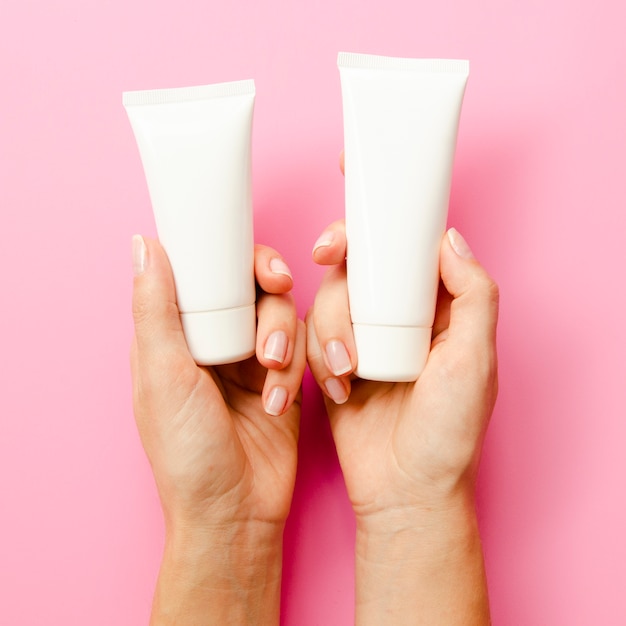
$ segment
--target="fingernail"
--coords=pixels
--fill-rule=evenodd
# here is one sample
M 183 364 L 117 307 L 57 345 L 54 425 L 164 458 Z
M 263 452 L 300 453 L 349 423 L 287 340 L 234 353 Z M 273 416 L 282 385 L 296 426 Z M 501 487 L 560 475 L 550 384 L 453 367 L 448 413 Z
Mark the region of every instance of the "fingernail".
M 315 243 L 313 249 L 312 253 L 314 254 L 317 249 L 324 247 L 329 247 L 332 243 L 334 239 L 334 233 L 331 231 L 324 231 L 320 236 Z
M 475 258 L 469 246 L 465 240 L 457 230 L 453 228 L 450 228 L 447 233 L 451 245 L 456 254 L 461 257 L 467 259 L 473 259 Z
M 271 391 L 265 405 L 265 410 L 267 414 L 274 416 L 278 416 L 282 414 L 284 410 L 288 397 L 288 392 L 284 387 L 276 386 Z
M 286 333 L 282 329 L 271 333 L 266 342 L 264 350 L 264 357 L 282 364 L 286 356 L 288 341 Z
M 271 259 L 269 265 L 270 269 L 273 273 L 287 276 L 292 279 L 292 275 L 286 263 L 281 259 L 276 257 Z
M 342 404 L 346 402 L 348 398 L 348 395 L 344 386 L 341 381 L 337 378 L 332 377 L 327 379 L 324 383 L 325 388 L 328 394 L 333 401 L 337 404 Z
M 133 271 L 135 276 L 139 276 L 144 272 L 146 268 L 147 252 L 145 243 L 143 237 L 140 235 L 134 235 L 132 239 L 132 249 Z
M 352 370 L 352 366 L 349 355 L 345 346 L 340 340 L 331 340 L 326 346 L 326 354 L 332 373 L 336 376 L 340 376 L 349 372 Z

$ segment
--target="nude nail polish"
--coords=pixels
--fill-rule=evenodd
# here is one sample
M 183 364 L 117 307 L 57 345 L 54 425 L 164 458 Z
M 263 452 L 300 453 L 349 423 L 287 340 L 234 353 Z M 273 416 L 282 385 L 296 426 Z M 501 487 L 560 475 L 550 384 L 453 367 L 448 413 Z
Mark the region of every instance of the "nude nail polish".
M 326 347 L 326 354 L 329 366 L 332 372 L 335 376 L 340 376 L 352 371 L 352 366 L 350 357 L 344 344 L 338 340 L 331 340 Z
M 345 387 L 339 379 L 334 377 L 330 377 L 324 382 L 324 386 L 328 394 L 333 401 L 337 404 L 342 404 L 346 402 L 348 398 Z
M 447 233 L 451 246 L 458 256 L 467 259 L 473 259 L 475 258 L 469 246 L 466 241 L 458 231 L 454 228 L 450 228 Z
M 147 251 L 144 239 L 141 235 L 134 235 L 132 239 L 132 249 L 133 271 L 135 276 L 139 276 L 145 271 L 147 258 Z
M 314 254 L 318 248 L 329 247 L 333 243 L 334 239 L 334 233 L 330 231 L 324 231 L 320 236 L 315 243 L 313 249 L 312 253 Z
M 270 261 L 269 265 L 270 269 L 273 273 L 287 276 L 292 279 L 292 275 L 286 263 L 281 259 L 277 257 L 273 257 Z
M 284 410 L 288 397 L 288 392 L 284 387 L 276 386 L 271 391 L 265 405 L 265 412 L 270 415 L 274 416 L 278 416 L 282 414 Z
M 286 356 L 288 341 L 286 333 L 282 329 L 271 333 L 267 339 L 264 350 L 264 357 L 282 364 Z

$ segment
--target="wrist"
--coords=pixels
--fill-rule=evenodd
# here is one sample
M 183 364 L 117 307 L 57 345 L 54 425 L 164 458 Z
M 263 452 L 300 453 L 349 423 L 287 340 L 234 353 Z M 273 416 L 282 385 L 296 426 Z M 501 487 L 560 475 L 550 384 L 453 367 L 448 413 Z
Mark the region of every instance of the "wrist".
M 354 510 L 358 531 L 374 536 L 401 533 L 405 531 L 428 532 L 435 529 L 443 523 L 458 522 L 464 520 L 469 521 L 475 517 L 475 500 L 474 485 L 472 481 L 457 481 L 455 485 L 443 486 L 439 484 L 429 488 L 409 486 L 402 491 L 386 491 L 383 497 L 368 503 L 353 503 Z
M 165 539 L 165 546 L 175 548 L 177 552 L 189 555 L 230 551 L 232 557 L 240 557 L 246 560 L 249 550 L 268 552 L 282 546 L 282 539 L 285 522 L 256 520 L 235 520 L 224 522 L 214 522 L 166 518 Z
M 356 551 L 356 622 L 359 626 L 378 623 L 411 624 L 484 625 L 489 623 L 489 612 L 482 550 L 473 498 L 466 494 L 452 500 L 438 501 L 429 506 L 386 510 L 357 520 Z
M 422 557 L 431 560 L 434 556 L 441 555 L 467 540 L 479 536 L 473 496 L 469 493 L 462 492 L 443 498 L 434 498 L 409 506 L 396 506 L 356 516 L 357 540 L 357 550 L 362 549 L 362 556 L 375 562 L 378 545 L 382 548 L 381 560 L 388 564 L 393 554 L 393 550 L 397 551 L 397 560 L 416 559 Z
M 203 528 L 182 524 L 168 525 L 164 551 L 153 607 L 152 624 L 164 625 L 177 623 L 212 624 L 277 624 L 279 617 L 280 593 L 282 566 L 282 526 L 260 522 L 248 522 Z

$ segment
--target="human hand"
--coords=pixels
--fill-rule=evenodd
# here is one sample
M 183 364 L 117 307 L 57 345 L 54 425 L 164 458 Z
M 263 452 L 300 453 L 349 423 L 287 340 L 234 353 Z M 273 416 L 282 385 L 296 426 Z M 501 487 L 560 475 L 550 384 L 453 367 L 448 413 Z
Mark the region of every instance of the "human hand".
M 346 250 L 345 232 L 342 220 L 325 229 L 312 254 L 318 263 L 332 266 L 325 276 L 307 320 L 309 364 L 324 393 L 349 495 L 358 518 L 365 522 L 375 520 L 376 516 L 398 508 L 427 506 L 473 484 L 482 440 L 497 394 L 497 364 L 495 340 L 498 303 L 498 288 L 474 258 L 458 232 L 451 230 L 442 242 L 440 257 L 442 280 L 433 332 L 431 351 L 424 371 L 415 383 L 384 383 L 355 379 L 351 375 L 356 366 L 357 355 L 351 328 L 344 262 Z
M 166 617 L 197 623 L 277 623 L 282 550 L 282 532 L 290 506 L 295 480 L 302 377 L 305 365 L 305 325 L 297 319 L 291 294 L 292 278 L 281 256 L 269 247 L 255 247 L 255 270 L 258 286 L 257 310 L 258 320 L 256 356 L 240 363 L 207 368 L 197 366 L 187 348 L 176 304 L 174 281 L 165 252 L 157 241 L 133 238 L 135 272 L 133 302 L 135 333 L 131 354 L 135 415 L 142 443 L 152 467 L 165 518 L 166 546 L 153 611 L 153 623 L 169 623 Z M 195 608 L 204 616 L 201 622 L 192 621 Z
M 358 359 L 352 334 L 345 274 L 346 243 L 343 222 L 336 222 L 324 231 L 315 246 L 313 256 L 318 263 L 332 266 L 325 276 L 307 320 L 309 365 L 324 394 L 331 426 L 348 493 L 357 519 L 357 623 L 374 623 L 393 614 L 395 623 L 485 624 L 489 620 L 480 545 L 474 511 L 474 486 L 483 437 L 496 399 L 497 391 L 496 325 L 498 308 L 498 288 L 473 256 L 460 234 L 452 229 L 442 241 L 440 255 L 441 285 L 428 362 L 415 383 L 385 383 L 362 380 L 351 377 Z

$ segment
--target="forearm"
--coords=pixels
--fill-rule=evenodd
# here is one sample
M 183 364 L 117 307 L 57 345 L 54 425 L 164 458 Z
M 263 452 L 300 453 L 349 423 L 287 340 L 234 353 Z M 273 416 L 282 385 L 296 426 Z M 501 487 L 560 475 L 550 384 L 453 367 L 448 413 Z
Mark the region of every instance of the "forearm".
M 357 529 L 356 562 L 356 625 L 361 626 L 387 624 L 396 626 L 403 624 L 437 626 L 485 626 L 490 623 L 486 581 L 482 551 L 474 509 L 471 503 L 467 500 L 441 508 L 426 509 L 419 513 L 398 511 L 378 522 L 359 523 Z
M 178 531 L 168 533 L 153 604 L 150 626 L 166 626 L 173 624 L 179 626 L 230 625 L 270 625 L 279 624 L 280 595 L 282 564 L 282 529 L 271 526 L 250 532 L 226 526 L 222 530 L 203 533 Z

